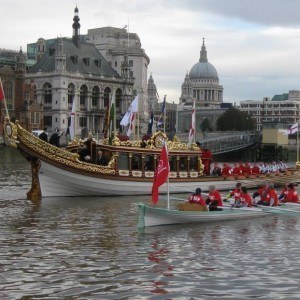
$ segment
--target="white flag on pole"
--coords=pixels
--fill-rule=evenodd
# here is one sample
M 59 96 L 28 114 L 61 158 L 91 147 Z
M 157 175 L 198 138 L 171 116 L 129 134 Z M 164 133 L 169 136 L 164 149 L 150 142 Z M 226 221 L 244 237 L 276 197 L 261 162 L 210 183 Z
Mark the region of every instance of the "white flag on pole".
M 193 141 L 195 134 L 195 101 L 194 101 L 192 110 L 191 123 L 189 133 L 189 139 L 188 143 L 190 146 Z
M 72 106 L 71 117 L 69 129 L 70 134 L 70 138 L 72 141 L 75 137 L 75 120 L 76 104 L 76 100 L 74 95 Z
M 135 114 L 136 114 L 135 112 L 131 112 L 130 114 L 129 121 L 129 126 L 127 132 L 127 133 L 128 138 L 131 134 L 134 128 L 135 118 Z
M 299 131 L 299 127 L 298 122 L 294 124 L 288 129 L 284 132 L 284 135 L 288 135 L 296 133 Z
M 138 103 L 139 99 L 138 95 L 137 95 L 132 102 L 129 107 L 126 113 L 122 119 L 119 125 L 126 126 L 130 123 L 130 117 L 131 113 L 139 112 L 138 111 Z

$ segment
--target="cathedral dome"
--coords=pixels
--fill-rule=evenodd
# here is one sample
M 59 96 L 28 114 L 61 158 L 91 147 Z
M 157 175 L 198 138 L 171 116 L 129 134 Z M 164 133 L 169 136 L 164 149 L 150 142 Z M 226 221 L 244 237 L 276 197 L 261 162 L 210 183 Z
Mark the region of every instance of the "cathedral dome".
M 189 73 L 189 76 L 191 80 L 196 79 L 211 79 L 218 80 L 218 74 L 215 68 L 212 64 L 208 62 L 206 48 L 203 40 L 203 44 L 201 49 L 199 62 L 194 65 L 191 69 Z

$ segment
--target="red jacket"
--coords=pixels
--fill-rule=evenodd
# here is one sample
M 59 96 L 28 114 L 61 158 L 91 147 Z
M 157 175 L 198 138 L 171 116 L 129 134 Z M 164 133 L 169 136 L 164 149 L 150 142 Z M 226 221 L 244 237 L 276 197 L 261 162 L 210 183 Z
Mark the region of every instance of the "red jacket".
M 189 203 L 193 203 L 201 205 L 204 205 L 202 206 L 206 205 L 205 199 L 201 196 L 203 195 L 196 194 L 192 194 L 189 198 Z
M 208 196 L 208 197 L 211 201 L 215 201 L 215 200 L 217 201 L 217 205 L 219 206 L 223 206 L 223 204 L 220 193 L 218 192 L 220 191 L 215 190 L 213 191 L 211 191 Z
M 233 195 L 235 200 L 239 200 L 240 199 L 241 191 L 239 188 L 235 188 L 230 194 L 231 198 Z
M 244 203 L 248 205 L 245 205 L 248 207 L 252 207 L 252 199 L 251 195 L 247 193 L 245 194 L 246 193 L 241 193 L 240 198 L 243 205 Z
M 283 202 L 289 202 L 298 203 L 299 199 L 299 197 L 297 191 L 293 189 L 289 189 L 291 190 L 288 190 L 287 194 L 285 194 L 285 196 L 283 200 Z

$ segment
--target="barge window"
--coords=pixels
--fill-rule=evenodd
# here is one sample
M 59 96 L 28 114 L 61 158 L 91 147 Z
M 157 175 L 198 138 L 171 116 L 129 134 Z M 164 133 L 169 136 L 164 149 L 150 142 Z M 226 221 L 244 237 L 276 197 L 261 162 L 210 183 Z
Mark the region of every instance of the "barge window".
M 133 154 L 132 157 L 132 170 L 142 170 L 142 157 L 141 155 Z
M 154 159 L 153 155 L 146 155 L 144 161 L 145 162 L 144 167 L 145 171 L 153 171 L 154 169 Z
M 198 171 L 198 156 L 193 156 L 195 157 L 190 157 L 190 171 Z
M 169 157 L 170 171 L 175 172 L 177 172 L 176 163 L 176 156 L 171 156 Z
M 187 171 L 187 157 L 180 157 L 179 162 L 179 170 L 182 171 Z
M 118 159 L 118 168 L 124 170 L 128 170 L 129 168 L 129 158 L 127 153 L 120 153 Z

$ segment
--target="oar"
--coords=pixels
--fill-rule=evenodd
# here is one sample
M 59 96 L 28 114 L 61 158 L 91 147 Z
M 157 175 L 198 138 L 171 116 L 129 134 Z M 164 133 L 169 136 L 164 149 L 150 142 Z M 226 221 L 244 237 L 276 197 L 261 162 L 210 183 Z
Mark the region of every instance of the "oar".
M 295 210 L 291 209 L 282 208 L 278 207 L 274 207 L 266 206 L 259 205 L 258 207 L 259 207 L 265 212 L 277 214 L 284 214 L 289 215 L 300 216 L 300 211 Z

